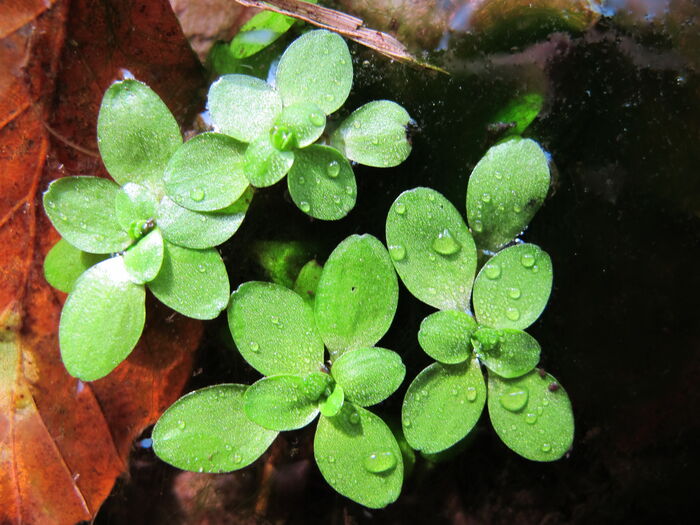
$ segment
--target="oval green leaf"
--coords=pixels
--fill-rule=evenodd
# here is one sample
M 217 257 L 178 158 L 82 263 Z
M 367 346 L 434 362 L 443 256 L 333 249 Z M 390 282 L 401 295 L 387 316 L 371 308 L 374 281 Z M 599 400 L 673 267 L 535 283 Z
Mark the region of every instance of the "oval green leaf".
M 321 417 L 316 432 L 314 442 L 314 455 L 318 466 L 324 478 L 340 494 L 366 507 L 373 508 L 382 508 L 396 500 L 400 493 L 403 480 L 403 463 L 401 451 L 395 438 L 388 426 L 377 416 L 363 408 L 347 403 L 341 413 L 331 418 Z
M 322 338 L 329 350 L 333 360 L 339 357 L 344 351 L 373 346 L 388 330 L 393 320 L 398 300 L 398 286 L 397 279 L 386 250 L 379 240 L 370 235 L 352 235 L 339 244 L 329 257 L 326 263 L 319 283 L 314 307 L 317 326 Z
M 411 119 L 407 111 L 402 107 L 394 102 L 387 100 L 380 100 L 368 103 L 355 110 L 338 128 L 334 133 L 331 139 L 331 145 L 341 151 L 348 159 L 368 166 L 379 167 L 391 167 L 399 165 L 408 157 L 412 148 L 407 136 L 407 127 Z
M 331 374 L 338 384 L 342 386 L 347 399 L 357 405 L 365 407 L 379 403 L 387 398 L 396 391 L 404 379 L 406 370 L 400 356 L 395 352 L 381 348 L 375 347 L 371 348 L 362 348 L 346 352 L 333 363 Z
M 326 417 L 334 417 L 340 412 L 344 405 L 345 399 L 344 389 L 337 382 L 333 387 L 332 392 L 326 398 L 322 400 L 319 406 L 321 414 Z
M 479 323 L 491 328 L 503 328 L 524 329 L 531 325 L 540 316 L 546 305 L 552 288 L 552 264 L 549 255 L 534 244 L 519 244 L 503 250 L 489 260 L 480 271 L 475 281 L 473 300 L 475 316 Z
M 554 377 L 538 370 L 533 370 L 528 374 L 516 379 L 504 379 L 493 373 L 489 374 L 488 410 L 494 428 L 501 439 L 510 449 L 529 460 L 538 461 L 553 461 L 562 457 L 572 447 L 574 431 L 574 422 L 572 408 L 568 395 Z
M 285 107 L 275 121 L 272 132 L 273 136 L 283 130 L 291 134 L 293 146 L 297 148 L 303 148 L 312 144 L 322 135 L 326 125 L 326 116 L 321 109 L 315 104 L 311 102 L 300 102 L 289 106 Z
M 101 262 L 86 271 L 77 281 L 62 310 L 59 327 L 59 342 L 63 363 L 70 374 L 85 381 L 92 381 L 106 376 L 130 354 L 140 338 L 145 322 L 145 290 L 143 286 L 134 283 L 126 271 L 122 257 L 114 257 Z
M 539 361 L 541 348 L 536 339 L 521 330 L 511 329 L 496 330 L 482 327 L 474 335 L 472 339 L 476 355 L 483 364 L 493 372 L 505 378 L 512 378 L 519 377 L 533 370 Z
M 156 278 L 148 283 L 149 289 L 162 303 L 182 314 L 195 319 L 213 319 L 227 307 L 229 295 L 229 282 L 225 266 L 218 252 L 212 248 L 205 250 L 195 250 L 178 246 L 164 240 L 164 256 L 161 268 Z
M 124 253 L 124 262 L 126 270 L 135 282 L 141 284 L 151 281 L 156 277 L 161 267 L 164 256 L 164 243 L 160 230 L 156 229 L 149 233 Z
M 236 74 L 222 76 L 210 86 L 207 105 L 216 130 L 243 142 L 249 143 L 265 132 L 269 131 L 275 118 L 282 109 L 282 102 L 279 95 L 272 87 L 262 80 L 251 76 Z
M 354 173 L 348 161 L 336 149 L 326 146 L 314 145 L 295 152 L 295 161 L 289 173 L 288 184 L 290 195 L 299 209 L 312 217 L 323 220 L 337 220 L 346 216 L 354 207 L 356 202 L 357 188 Z
M 180 469 L 201 472 L 228 472 L 244 468 L 260 457 L 274 440 L 278 433 L 264 428 L 249 420 L 244 411 L 244 396 L 247 387 L 239 384 L 222 384 L 194 391 L 182 397 L 165 411 L 155 426 L 152 435 L 154 453 L 164 461 Z
M 70 293 L 79 277 L 89 268 L 105 259 L 105 255 L 92 254 L 79 250 L 71 245 L 63 239 L 60 239 L 51 249 L 46 256 L 44 262 L 44 276 L 48 283 L 55 288 L 65 293 Z
M 164 197 L 158 207 L 157 222 L 165 239 L 177 245 L 195 249 L 203 249 L 220 245 L 233 236 L 239 228 L 243 221 L 253 195 L 252 190 L 247 192 L 232 205 L 216 212 L 195 212 L 179 206 L 168 197 Z
M 156 200 L 152 192 L 143 186 L 133 183 L 128 183 L 121 187 L 115 198 L 115 213 L 117 221 L 125 232 L 135 231 L 136 223 L 140 221 L 147 221 L 155 217 L 156 209 Z
M 469 224 L 480 247 L 485 249 L 496 250 L 511 241 L 527 226 L 546 198 L 550 184 L 550 174 L 547 159 L 543 151 L 535 141 L 529 139 L 513 138 L 489 149 L 473 170 L 469 180 L 467 194 L 467 215 Z
M 246 361 L 262 374 L 267 376 L 281 374 L 304 374 L 319 370 L 323 363 L 324 349 L 323 343 L 315 328 L 312 310 L 299 295 L 285 287 L 272 283 L 252 281 L 243 284 L 232 294 L 228 314 L 228 321 L 233 339 L 238 349 Z
M 280 59 L 276 74 L 276 86 L 286 106 L 302 102 L 313 102 L 327 114 L 331 114 L 343 105 L 348 96 L 352 86 L 353 74 L 352 60 L 346 43 L 340 35 L 324 30 L 315 30 L 302 35 L 289 46 Z
M 430 357 L 442 363 L 449 364 L 457 364 L 465 361 L 471 356 L 471 343 L 470 338 L 477 328 L 477 323 L 471 316 L 463 312 L 453 310 L 437 311 L 426 317 L 421 323 L 418 335 L 418 340 L 421 347 Z
M 300 210 L 315 218 L 323 220 L 337 220 L 343 218 L 354 208 L 356 201 L 357 188 L 354 173 L 350 164 L 336 149 L 325 146 L 315 145 L 296 152 L 296 159 L 288 178 L 288 186 L 291 198 Z
M 246 58 L 255 54 L 269 46 L 290 29 L 296 20 L 294 18 L 270 11 L 263 11 L 258 13 L 242 26 L 233 39 L 230 44 L 230 51 L 233 58 L 238 59 Z
M 518 96 L 510 101 L 493 116 L 490 120 L 492 125 L 508 125 L 513 126 L 506 130 L 506 135 L 520 135 L 525 131 L 538 115 L 542 108 L 544 100 L 542 94 L 535 92 Z
M 115 218 L 114 207 L 115 200 L 120 190 L 118 185 L 104 178 L 81 176 L 79 177 L 65 177 L 52 182 L 43 196 L 44 208 L 51 222 L 65 240 L 78 249 L 91 253 L 104 254 L 118 252 L 129 246 L 132 240 Z
M 323 267 L 315 260 L 311 260 L 302 267 L 293 285 L 293 290 L 301 296 L 312 308 L 315 300 L 317 286 L 323 271 Z
M 454 365 L 432 364 L 418 374 L 407 390 L 402 409 L 402 425 L 405 437 L 412 447 L 425 453 L 435 453 L 445 450 L 458 442 L 466 436 L 478 422 L 486 401 L 486 386 L 477 360 L 473 358 L 470 362 Z
M 229 136 L 217 133 L 204 133 L 194 137 L 179 148 L 171 158 L 165 169 L 164 182 L 167 195 L 179 205 L 194 211 L 214 211 L 227 207 L 240 198 L 248 186 L 248 181 L 243 172 L 243 158 L 245 146 Z
M 165 166 L 182 142 L 179 126 L 167 107 L 154 91 L 144 84 L 135 80 L 128 79 L 112 84 L 104 94 L 98 117 L 97 127 L 98 143 L 101 157 L 110 175 L 121 185 L 134 182 L 158 192 L 162 186 L 162 177 Z
M 290 170 L 295 161 L 295 153 L 292 151 L 283 151 L 278 149 L 272 144 L 270 134 L 264 133 L 252 142 L 246 150 L 244 157 L 244 172 L 250 184 L 256 187 L 267 187 L 276 183 L 284 177 Z
M 434 190 L 427 188 L 416 188 L 401 194 L 394 202 L 387 217 L 386 236 L 393 264 L 407 289 L 418 299 L 441 310 L 452 310 L 469 311 L 469 298 L 477 261 L 475 244 L 460 214 L 446 198 Z
M 267 429 L 279 431 L 295 430 L 307 426 L 319 413 L 317 402 L 306 395 L 304 378 L 297 375 L 277 375 L 261 379 L 249 387 L 245 395 L 245 412 L 250 420 Z

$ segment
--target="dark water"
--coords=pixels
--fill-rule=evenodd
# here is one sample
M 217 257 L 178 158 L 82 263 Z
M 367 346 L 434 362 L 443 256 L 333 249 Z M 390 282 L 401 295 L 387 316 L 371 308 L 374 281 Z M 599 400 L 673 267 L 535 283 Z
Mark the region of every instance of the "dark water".
M 631 25 L 623 20 L 604 19 L 582 35 L 559 34 L 505 54 L 484 54 L 471 44 L 441 57 L 454 74 L 450 77 L 387 63 L 356 47 L 356 87 L 346 107 L 353 108 L 371 99 L 390 98 L 402 103 L 419 123 L 411 158 L 396 170 L 357 168 L 358 205 L 348 218 L 335 224 L 312 221 L 291 205 L 283 184 L 259 193 L 242 230 L 223 251 L 229 264 L 234 289 L 240 282 L 263 277 L 248 249 L 252 239 L 309 240 L 321 261 L 348 234 L 369 232 L 383 240 L 384 222 L 389 205 L 401 191 L 420 185 L 439 189 L 464 213 L 467 175 L 495 138 L 486 125 L 490 115 L 516 94 L 535 90 L 546 95 L 543 112 L 527 133 L 551 152 L 558 174 L 554 191 L 523 237 L 541 246 L 552 255 L 555 274 L 553 295 L 544 315 L 529 331 L 542 343 L 542 366 L 561 380 L 572 400 L 577 425 L 574 446 L 569 456 L 549 465 L 529 462 L 509 451 L 492 431 L 486 416 L 462 451 L 451 461 L 436 465 L 420 460 L 399 501 L 384 511 L 368 511 L 336 495 L 323 481 L 314 464 L 310 445 L 313 429 L 285 434 L 273 447 L 276 468 L 264 517 L 254 517 L 253 508 L 259 501 L 263 461 L 238 474 L 216 476 L 180 474 L 156 460 L 150 450 L 135 447 L 129 480 L 121 481 L 96 520 L 97 524 L 194 523 L 692 523 L 697 496 L 700 348 L 700 86 L 698 48 L 683 47 L 664 24 Z M 257 376 L 228 348 L 225 322 L 210 323 L 191 389 L 219 381 L 253 382 Z M 407 382 L 429 362 L 416 343 L 418 324 L 430 310 L 402 291 L 396 321 L 381 345 L 401 352 L 408 367 Z M 387 414 L 398 414 L 402 392 L 383 407 Z

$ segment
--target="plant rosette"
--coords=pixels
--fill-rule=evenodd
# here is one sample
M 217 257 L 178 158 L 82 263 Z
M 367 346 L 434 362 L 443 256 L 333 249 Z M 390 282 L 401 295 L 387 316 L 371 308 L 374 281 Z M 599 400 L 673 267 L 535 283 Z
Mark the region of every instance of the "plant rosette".
M 387 331 L 394 317 L 398 298 L 398 282 L 386 248 L 374 237 L 353 235 L 342 242 L 330 255 L 318 279 L 300 275 L 302 295 L 278 284 L 254 281 L 242 284 L 232 295 L 228 313 L 229 326 L 236 346 L 245 360 L 265 377 L 248 387 L 241 385 L 221 385 L 196 391 L 183 397 L 165 412 L 153 430 L 153 449 L 161 459 L 179 468 L 196 471 L 221 472 L 239 469 L 255 461 L 273 441 L 278 432 L 303 428 L 319 417 L 314 440 L 314 456 L 324 478 L 339 493 L 367 507 L 380 508 L 398 499 L 402 484 L 404 468 L 401 449 L 391 430 L 380 418 L 365 408 L 384 401 L 399 387 L 405 375 L 405 368 L 398 353 L 375 346 Z M 315 286 L 315 301 L 304 300 L 309 286 Z M 325 348 L 329 351 L 331 365 L 329 371 L 324 364 Z
M 327 117 L 343 105 L 351 90 L 353 79 L 352 61 L 347 45 L 341 36 L 325 30 L 312 30 L 297 38 L 282 55 L 276 68 L 272 85 L 254 76 L 238 74 L 223 75 L 210 87 L 207 106 L 215 129 L 247 145 L 243 161 L 244 173 L 253 187 L 269 187 L 286 176 L 290 196 L 300 210 L 316 219 L 335 220 L 345 217 L 355 205 L 357 188 L 351 161 L 374 167 L 393 167 L 404 161 L 412 149 L 407 137 L 407 125 L 412 121 L 406 110 L 394 102 L 386 100 L 374 101 L 364 105 L 348 116 L 331 135 L 330 146 L 318 142 L 326 132 Z
M 546 197 L 551 181 L 546 156 L 537 143 L 528 139 L 512 138 L 491 148 L 474 169 L 469 180 L 467 195 L 467 216 L 471 231 L 453 205 L 441 194 L 429 188 L 417 188 L 402 193 L 392 205 L 387 218 L 386 237 L 392 261 L 404 285 L 414 297 L 440 310 L 423 319 L 417 339 L 423 350 L 436 361 L 418 374 L 407 390 L 402 409 L 402 425 L 407 442 L 415 449 L 427 454 L 444 451 L 466 437 L 479 420 L 488 397 L 488 411 L 494 428 L 504 444 L 523 457 L 537 461 L 554 461 L 568 452 L 573 440 L 574 421 L 569 397 L 555 378 L 536 368 L 540 355 L 540 344 L 523 330 L 536 321 L 546 306 L 552 288 L 552 263 L 546 252 L 532 244 L 517 243 L 506 247 L 528 224 Z M 477 244 L 487 254 L 494 254 L 477 272 Z M 488 382 L 482 375 L 481 364 L 488 370 Z
M 130 79 L 114 83 L 105 93 L 98 117 L 97 135 L 101 157 L 113 180 L 88 176 L 67 177 L 52 181 L 43 197 L 45 211 L 62 238 L 48 253 L 44 265 L 47 282 L 69 295 L 60 314 L 59 341 L 63 361 L 70 375 L 90 381 L 106 376 L 129 355 L 139 340 L 145 323 L 145 289 L 149 289 L 158 300 L 181 314 L 197 319 L 212 319 L 227 307 L 229 292 L 229 280 L 223 261 L 215 247 L 230 238 L 241 225 L 253 194 L 242 170 L 244 145 L 225 135 L 214 133 L 201 134 L 184 143 L 176 120 L 157 94 L 143 83 Z M 199 188 L 200 183 L 208 188 L 206 194 Z

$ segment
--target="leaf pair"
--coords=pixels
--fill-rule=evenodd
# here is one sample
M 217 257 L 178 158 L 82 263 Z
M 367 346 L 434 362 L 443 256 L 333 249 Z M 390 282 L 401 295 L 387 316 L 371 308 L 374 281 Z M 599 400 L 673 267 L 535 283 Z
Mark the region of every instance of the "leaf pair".
M 283 54 L 276 69 L 274 87 L 255 77 L 238 74 L 224 75 L 210 87 L 208 99 L 208 108 L 216 129 L 248 145 L 243 158 L 243 169 L 252 186 L 263 187 L 273 185 L 287 175 L 288 188 L 293 201 L 304 212 L 318 219 L 333 220 L 342 218 L 354 207 L 356 199 L 356 180 L 348 159 L 368 165 L 386 167 L 402 163 L 410 152 L 410 145 L 406 138 L 406 126 L 411 119 L 404 109 L 391 101 L 378 101 L 370 103 L 357 110 L 338 128 L 331 142 L 334 148 L 315 143 L 326 130 L 326 117 L 341 107 L 349 94 L 353 79 L 352 59 L 346 44 L 340 35 L 323 30 L 315 30 L 307 33 L 293 42 Z
M 424 319 L 418 335 L 419 343 L 426 353 L 438 361 L 421 372 L 410 385 L 404 401 L 402 419 L 405 436 L 411 446 L 426 453 L 441 452 L 464 438 L 478 421 L 487 398 L 487 389 L 480 370 L 480 363 L 489 369 L 488 398 L 502 399 L 507 385 L 523 391 L 533 390 L 532 400 L 516 406 L 489 401 L 489 412 L 498 434 L 511 449 L 528 458 L 541 461 L 558 459 L 569 448 L 573 434 L 573 421 L 568 397 L 558 385 L 555 391 L 549 392 L 546 382 L 536 382 L 534 368 L 539 360 L 540 347 L 536 340 L 523 331 L 537 319 L 546 305 L 552 286 L 552 269 L 550 257 L 536 245 L 518 244 L 505 248 L 489 259 L 474 278 L 478 262 L 476 244 L 458 211 L 440 194 L 428 188 L 417 188 L 401 194 L 392 206 L 387 219 L 386 234 L 392 260 L 401 279 L 415 297 L 441 310 Z M 544 153 L 534 141 L 515 138 L 493 147 L 477 165 L 471 176 L 467 196 L 468 216 L 479 247 L 488 250 L 499 249 L 525 228 L 545 197 L 549 186 L 549 171 Z M 511 416 L 502 414 L 504 410 L 527 419 L 526 424 L 511 432 L 503 426 L 507 421 L 512 427 Z M 470 314 L 472 283 L 474 319 Z
M 244 283 L 232 294 L 228 315 L 233 340 L 246 361 L 265 376 L 246 390 L 239 405 L 230 407 L 231 418 L 240 418 L 244 412 L 249 423 L 241 429 L 261 444 L 269 433 L 300 428 L 312 422 L 320 414 L 315 440 L 315 457 L 324 478 L 340 493 L 368 507 L 382 507 L 398 498 L 403 478 L 403 464 L 400 449 L 392 433 L 382 420 L 364 408 L 381 402 L 398 388 L 405 375 L 405 367 L 396 353 L 374 346 L 390 327 L 397 306 L 398 283 L 387 252 L 375 237 L 354 235 L 346 239 L 333 251 L 321 273 L 313 303 L 282 285 L 259 282 Z M 232 469 L 230 463 L 218 464 L 215 458 L 205 465 L 200 462 L 195 465 L 189 457 L 197 451 L 178 437 L 180 420 L 186 429 L 199 424 L 196 431 L 206 435 L 211 425 L 203 414 L 209 410 L 205 396 L 195 409 L 191 408 L 198 393 L 194 393 L 172 406 L 154 429 L 154 449 L 165 460 L 179 467 L 210 470 Z M 324 365 L 324 346 L 328 347 L 333 363 L 328 374 Z M 228 439 L 233 451 L 246 437 L 236 434 Z M 252 454 L 242 458 L 241 467 L 255 460 Z M 218 457 L 209 450 L 206 457 Z M 254 450 L 260 456 L 263 448 Z

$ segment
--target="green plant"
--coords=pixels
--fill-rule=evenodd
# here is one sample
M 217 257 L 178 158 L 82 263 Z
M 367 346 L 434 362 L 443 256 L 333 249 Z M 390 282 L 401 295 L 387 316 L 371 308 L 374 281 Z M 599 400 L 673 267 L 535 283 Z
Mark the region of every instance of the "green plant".
M 145 288 L 149 289 L 161 302 L 186 316 L 198 319 L 211 319 L 217 316 L 228 304 L 229 282 L 224 264 L 215 247 L 234 235 L 244 218 L 253 193 L 239 167 L 243 154 L 242 145 L 224 134 L 204 133 L 183 144 L 179 128 L 168 108 L 150 88 L 134 79 L 114 83 L 105 93 L 98 118 L 98 142 L 102 159 L 114 182 L 104 178 L 83 176 L 62 178 L 51 183 L 43 198 L 45 212 L 62 237 L 45 259 L 45 276 L 53 286 L 69 294 L 61 314 L 59 336 L 62 359 L 69 373 L 83 380 L 94 380 L 105 376 L 127 357 L 139 340 L 145 321 Z M 208 195 L 200 194 L 199 182 L 204 182 L 211 191 Z
M 345 41 L 339 35 L 323 30 L 315 30 L 302 35 L 289 46 L 280 59 L 274 74 L 274 86 L 252 76 L 237 74 L 224 75 L 211 85 L 208 97 L 208 107 L 215 129 L 247 144 L 243 161 L 243 170 L 251 185 L 261 187 L 273 185 L 287 175 L 288 188 L 292 199 L 303 212 L 318 219 L 333 220 L 342 218 L 354 207 L 356 199 L 356 182 L 350 161 L 377 167 L 396 166 L 405 160 L 412 149 L 405 131 L 411 119 L 405 109 L 393 102 L 385 100 L 371 102 L 357 109 L 328 136 L 327 117 L 339 109 L 348 97 L 353 81 L 352 60 Z
M 536 142 L 528 139 L 512 138 L 491 148 L 473 170 L 467 190 L 467 216 L 473 237 L 459 213 L 445 197 L 429 188 L 418 188 L 402 193 L 392 205 L 386 222 L 386 236 L 390 254 L 397 272 L 407 288 L 415 297 L 440 310 L 423 319 L 418 336 L 419 342 L 426 353 L 437 361 L 419 373 L 408 388 L 402 410 L 402 426 L 407 441 L 412 447 L 425 453 L 436 453 L 447 449 L 465 437 L 478 421 L 488 398 L 488 412 L 497 434 L 510 449 L 531 460 L 550 461 L 560 458 L 571 447 L 574 426 L 570 400 L 554 377 L 535 367 L 539 361 L 540 347 L 535 339 L 523 331 L 540 316 L 549 298 L 552 282 L 552 267 L 550 257 L 536 245 L 518 243 L 504 248 L 526 227 L 546 197 L 550 182 L 547 158 Z M 477 244 L 490 257 L 478 272 Z M 480 364 L 488 370 L 488 388 L 484 381 Z
M 318 278 L 318 267 L 313 261 L 302 270 L 295 286 L 300 295 L 280 285 L 255 281 L 242 284 L 232 295 L 228 315 L 231 333 L 238 349 L 245 360 L 265 377 L 248 387 L 236 384 L 214 386 L 193 392 L 183 397 L 165 412 L 153 430 L 153 450 L 165 461 L 183 469 L 212 472 L 230 471 L 245 467 L 264 453 L 279 431 L 294 430 L 308 425 L 321 413 L 314 440 L 314 455 L 322 475 L 336 491 L 368 507 L 383 507 L 397 499 L 403 482 L 403 461 L 399 444 L 389 428 L 380 418 L 365 408 L 383 401 L 400 386 L 406 370 L 398 354 L 375 346 L 389 328 L 397 306 L 398 282 L 387 251 L 377 239 L 369 235 L 353 235 L 344 241 L 332 252 Z M 330 371 L 324 365 L 324 344 L 330 355 Z M 307 293 L 315 285 L 315 300 Z

